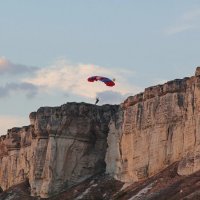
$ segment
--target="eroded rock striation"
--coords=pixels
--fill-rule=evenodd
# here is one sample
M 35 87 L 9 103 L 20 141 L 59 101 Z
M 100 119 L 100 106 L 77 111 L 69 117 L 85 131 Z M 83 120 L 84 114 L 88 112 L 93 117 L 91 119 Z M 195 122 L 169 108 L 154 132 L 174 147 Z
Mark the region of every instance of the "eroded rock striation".
M 122 110 L 122 115 L 118 121 L 122 120 L 122 126 L 120 127 L 113 126 L 108 136 L 108 148 L 106 158 L 107 168 L 107 172 L 111 174 L 121 181 L 129 182 L 133 182 L 145 179 L 157 173 L 176 161 L 180 161 L 178 168 L 179 175 L 188 175 L 200 170 L 200 68 L 198 67 L 193 77 L 170 81 L 162 85 L 159 85 L 147 88 L 144 92 L 128 98 L 121 104 Z M 112 159 L 113 164 L 109 164 Z M 115 140 L 115 144 L 111 143 Z
M 108 125 L 111 119 L 118 110 L 119 106 L 111 105 L 98 106 L 82 103 L 68 103 L 58 107 L 42 107 L 36 112 L 30 113 L 30 119 L 31 125 L 26 127 L 9 129 L 7 135 L 1 137 L 0 146 L 1 150 L 0 157 L 0 186 L 4 190 L 15 184 L 16 184 L 28 179 L 31 190 L 31 195 L 34 196 L 48 197 L 66 188 L 78 183 L 92 176 L 105 170 L 105 156 L 107 145 L 107 135 L 109 130 Z

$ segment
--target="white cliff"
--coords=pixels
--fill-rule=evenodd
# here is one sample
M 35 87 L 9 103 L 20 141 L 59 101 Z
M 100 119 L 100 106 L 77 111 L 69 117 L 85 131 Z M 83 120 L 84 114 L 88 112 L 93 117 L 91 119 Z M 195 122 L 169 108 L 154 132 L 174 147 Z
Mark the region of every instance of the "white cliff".
M 3 190 L 8 188 L 13 185 L 28 179 L 31 187 L 31 195 L 35 196 L 48 197 L 66 188 L 78 183 L 92 176 L 105 170 L 105 156 L 107 145 L 108 124 L 119 107 L 107 105 L 101 107 L 83 103 L 69 103 L 58 107 L 45 107 L 41 108 L 36 112 L 30 114 L 31 125 L 23 128 L 14 128 L 9 131 L 6 137 L 4 135 L 1 140 L 1 150 L 2 148 L 0 163 L 0 184 Z
M 177 171 L 179 175 L 189 175 L 200 170 L 200 68 L 197 68 L 195 75 L 189 78 L 179 79 L 145 89 L 143 93 L 130 97 L 120 105 L 107 105 L 99 106 L 82 103 L 68 103 L 58 107 L 42 107 L 36 112 L 30 113 L 30 125 L 26 127 L 10 129 L 7 135 L 0 138 L 0 185 L 3 190 L 28 179 L 32 196 L 38 196 L 46 198 L 81 182 L 89 177 L 105 171 L 110 175 L 121 181 L 131 183 L 146 179 L 156 174 L 173 163 L 178 162 L 178 169 Z
M 119 180 L 127 182 L 134 182 L 145 179 L 157 173 L 176 161 L 180 161 L 178 169 L 178 173 L 181 175 L 188 175 L 199 170 L 200 170 L 200 75 L 200 68 L 197 68 L 195 75 L 197 75 L 190 78 L 179 79 L 165 83 L 165 84 L 152 87 L 145 89 L 144 93 L 128 98 L 121 106 L 123 116 L 115 123 L 111 123 L 110 130 L 108 137 L 108 147 L 106 156 L 107 172 L 111 174 Z M 121 121 L 121 118 L 123 119 L 122 126 L 119 130 L 115 124 Z

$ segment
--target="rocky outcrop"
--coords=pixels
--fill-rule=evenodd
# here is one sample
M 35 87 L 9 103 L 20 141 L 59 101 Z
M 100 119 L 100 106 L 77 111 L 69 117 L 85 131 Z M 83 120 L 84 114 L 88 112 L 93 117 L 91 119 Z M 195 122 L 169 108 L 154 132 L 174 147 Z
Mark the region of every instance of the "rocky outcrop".
M 68 103 L 59 107 L 42 107 L 36 112 L 30 113 L 30 119 L 31 125 L 23 128 L 14 128 L 8 131 L 7 135 L 1 138 L 0 146 L 1 150 L 0 169 L 0 185 L 4 190 L 15 184 L 19 183 L 27 179 L 29 180 L 31 191 L 31 195 L 34 196 L 48 197 L 62 190 L 62 188 L 66 188 L 78 183 L 92 176 L 105 170 L 105 156 L 107 145 L 108 124 L 117 111 L 119 106 L 115 106 L 105 105 L 100 107 L 83 103 Z
M 0 136 L 0 186 L 4 190 L 11 186 L 25 181 L 29 183 L 32 196 L 48 197 L 82 182 L 90 177 L 89 185 L 89 189 L 81 194 L 87 196 L 86 193 L 97 187 L 92 184 L 92 177 L 105 171 L 108 175 L 118 179 L 121 187 L 122 182 L 126 182 L 133 183 L 146 180 L 176 162 L 176 166 L 173 170 L 174 177 L 173 181 L 178 181 L 182 175 L 189 175 L 200 170 L 200 66 L 195 71 L 195 76 L 170 81 L 164 84 L 147 88 L 144 92 L 128 98 L 120 105 L 107 105 L 99 106 L 82 103 L 68 103 L 58 107 L 42 107 L 36 112 L 30 113 L 30 125 L 22 128 L 13 128 L 9 130 L 7 136 Z M 113 189 L 107 197 L 107 193 L 99 195 L 106 198 L 117 190 Z M 135 190 L 134 195 L 138 198 L 139 187 Z M 76 192 L 72 194 L 79 198 Z
M 157 173 L 176 161 L 180 161 L 178 168 L 178 173 L 181 175 L 188 175 L 196 171 L 200 170 L 200 75 L 199 68 L 196 69 L 196 75 L 190 78 L 178 79 L 165 83 L 165 84 L 147 88 L 144 92 L 132 97 L 130 97 L 121 105 L 122 109 L 122 117 L 116 122 L 120 122 L 123 117 L 122 124 L 120 128 L 116 126 L 111 127 L 108 139 L 108 144 L 114 139 L 115 144 L 109 145 L 106 156 L 107 172 L 114 175 L 119 180 L 127 182 L 133 182 L 145 179 Z M 110 164 L 110 157 L 115 164 L 116 165 Z

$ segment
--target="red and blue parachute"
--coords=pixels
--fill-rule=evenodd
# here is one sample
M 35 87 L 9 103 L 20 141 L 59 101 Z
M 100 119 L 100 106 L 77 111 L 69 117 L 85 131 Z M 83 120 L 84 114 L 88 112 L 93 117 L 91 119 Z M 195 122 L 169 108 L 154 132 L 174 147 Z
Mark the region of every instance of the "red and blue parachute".
M 89 77 L 88 80 L 89 82 L 100 81 L 104 82 L 107 86 L 113 87 L 115 85 L 114 81 L 115 79 L 112 80 L 106 77 L 98 76 L 91 76 L 93 77 Z

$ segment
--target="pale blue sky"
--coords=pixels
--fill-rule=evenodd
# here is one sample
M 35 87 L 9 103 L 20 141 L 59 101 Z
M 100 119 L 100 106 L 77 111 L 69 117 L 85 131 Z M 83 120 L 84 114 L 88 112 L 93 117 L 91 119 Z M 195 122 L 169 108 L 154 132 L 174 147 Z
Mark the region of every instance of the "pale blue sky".
M 0 0 L 0 134 L 4 133 L 7 128 L 14 126 L 28 123 L 28 116 L 31 111 L 35 111 L 41 106 L 49 106 L 60 105 L 68 101 L 85 101 L 93 104 L 95 95 L 102 97 L 101 103 L 119 103 L 130 94 L 134 94 L 141 91 L 146 87 L 174 79 L 193 75 L 196 66 L 200 64 L 199 48 L 200 44 L 200 0 L 170 0 L 166 1 L 154 0 L 73 0 L 45 0 L 41 1 L 31 0 L 22 0 L 18 1 L 8 0 Z M 85 81 L 85 77 L 96 73 L 116 78 L 116 87 L 111 89 L 106 88 L 102 85 L 95 85 L 91 90 Z

